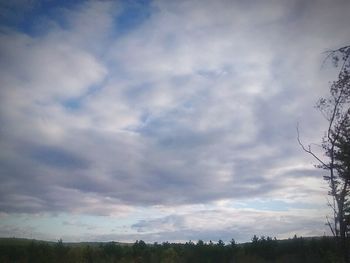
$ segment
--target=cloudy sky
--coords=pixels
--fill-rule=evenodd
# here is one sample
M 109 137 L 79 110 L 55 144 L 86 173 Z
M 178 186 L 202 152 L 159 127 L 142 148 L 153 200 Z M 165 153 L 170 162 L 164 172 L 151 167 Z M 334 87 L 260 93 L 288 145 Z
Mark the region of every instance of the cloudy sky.
M 319 97 L 327 95 L 329 84 L 336 76 L 336 72 L 329 63 L 322 66 L 326 51 L 349 44 L 350 2 L 341 0 L 211 1 L 89 1 L 18 0 L 0 2 L 0 235 L 64 241 L 134 241 L 139 238 L 148 242 L 202 240 L 249 241 L 254 234 L 288 238 L 295 234 L 305 236 L 330 234 L 325 224 L 327 213 L 327 186 L 322 180 L 322 171 L 314 168 L 315 161 L 301 150 L 296 139 L 296 126 L 299 122 L 302 140 L 306 143 L 320 143 L 326 123 L 314 106 Z

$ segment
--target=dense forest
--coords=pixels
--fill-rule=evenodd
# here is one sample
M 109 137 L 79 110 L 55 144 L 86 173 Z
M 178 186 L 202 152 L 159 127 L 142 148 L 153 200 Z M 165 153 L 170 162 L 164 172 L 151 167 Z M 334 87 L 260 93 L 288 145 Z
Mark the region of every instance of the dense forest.
M 286 263 L 299 262 L 317 263 L 326 262 L 342 262 L 341 257 L 338 256 L 336 243 L 332 237 L 326 237 L 304 238 L 295 236 L 291 239 L 285 240 L 278 240 L 275 238 L 254 236 L 251 242 L 241 244 L 237 244 L 234 240 L 227 244 L 220 240 L 217 242 L 204 242 L 200 240 L 195 243 L 191 241 L 184 243 L 177 243 L 147 244 L 141 240 L 131 244 L 112 242 L 82 243 L 65 243 L 60 240 L 57 242 L 50 242 L 24 239 L 8 238 L 4 238 L 0 239 L 0 262 L 75 262 L 147 262 L 152 263 L 169 262 L 196 262 L 200 263 L 219 262 L 282 262 Z

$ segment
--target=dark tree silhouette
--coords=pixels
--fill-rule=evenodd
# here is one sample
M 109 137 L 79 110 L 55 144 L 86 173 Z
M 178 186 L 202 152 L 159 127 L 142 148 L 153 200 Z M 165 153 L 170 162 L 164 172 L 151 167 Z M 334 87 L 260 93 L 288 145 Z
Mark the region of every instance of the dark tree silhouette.
M 332 83 L 330 87 L 330 96 L 326 98 L 321 98 L 316 105 L 325 118 L 328 122 L 328 126 L 322 141 L 322 146 L 326 159 L 320 157 L 315 154 L 310 145 L 306 146 L 301 143 L 298 130 L 298 141 L 304 151 L 313 156 L 319 163 L 317 166 L 330 172 L 323 178 L 329 183 L 329 194 L 332 198 L 328 205 L 332 208 L 333 215 L 332 219 L 327 218 L 327 223 L 332 233 L 339 243 L 345 262 L 349 263 L 349 253 L 347 245 L 349 218 L 349 204 L 350 154 L 350 78 L 350 46 L 346 46 L 335 50 L 329 51 L 326 59 L 332 59 L 334 66 L 340 68 L 337 80 Z
M 214 243 L 200 241 L 196 244 L 190 241 L 184 244 L 165 242 L 161 244 L 156 243 L 151 245 L 139 240 L 133 244 L 110 242 L 106 243 L 102 242 L 64 243 L 61 240 L 57 243 L 34 240 L 30 240 L 11 238 L 0 238 L 0 262 L 51 262 L 55 263 L 98 262 L 102 263 L 123 262 L 162 263 L 167 262 L 180 263 L 220 263 L 243 262 L 283 262 L 298 263 L 302 262 L 315 263 L 342 262 L 336 254 L 336 244 L 334 239 L 329 237 L 317 238 L 308 238 L 296 237 L 292 239 L 284 240 L 277 240 L 270 237 L 260 237 L 255 236 L 254 243 L 229 244 L 225 245 L 223 241 Z

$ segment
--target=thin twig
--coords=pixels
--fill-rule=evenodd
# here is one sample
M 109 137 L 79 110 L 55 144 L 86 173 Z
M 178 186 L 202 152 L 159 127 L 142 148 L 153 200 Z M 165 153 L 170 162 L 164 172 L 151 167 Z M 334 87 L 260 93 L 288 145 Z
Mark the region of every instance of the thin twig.
M 329 221 L 328 216 L 326 216 L 327 223 L 325 224 L 328 225 L 334 237 L 336 237 L 335 233 L 331 224 Z
M 310 145 L 309 144 L 307 149 L 303 143 L 302 143 L 300 139 L 299 125 L 298 123 L 296 128 L 297 132 L 297 140 L 302 149 L 306 152 L 311 155 L 317 160 L 325 167 L 328 169 L 330 169 L 330 167 L 326 164 L 314 153 L 313 153 Z

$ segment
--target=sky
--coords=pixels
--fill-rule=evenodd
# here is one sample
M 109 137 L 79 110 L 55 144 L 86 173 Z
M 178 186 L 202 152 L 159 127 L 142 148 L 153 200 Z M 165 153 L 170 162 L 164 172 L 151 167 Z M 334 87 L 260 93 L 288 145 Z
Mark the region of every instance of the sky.
M 301 140 L 322 156 L 319 146 L 327 124 L 315 107 L 318 98 L 328 95 L 329 84 L 337 75 L 331 63 L 323 63 L 327 51 L 349 44 L 350 2 L 345 0 L 282 0 L 260 1 L 256 0 L 150 1 L 92 1 L 16 0 L 0 2 L 0 236 L 70 241 L 123 241 L 170 242 L 234 240 L 241 242 L 249 241 L 254 234 L 280 238 L 326 235 L 331 234 L 325 223 L 330 211 L 327 205 L 327 185 L 322 179 L 324 172 L 314 167 L 316 161 L 302 151 L 297 142 L 296 127 L 299 123 Z

